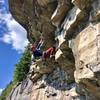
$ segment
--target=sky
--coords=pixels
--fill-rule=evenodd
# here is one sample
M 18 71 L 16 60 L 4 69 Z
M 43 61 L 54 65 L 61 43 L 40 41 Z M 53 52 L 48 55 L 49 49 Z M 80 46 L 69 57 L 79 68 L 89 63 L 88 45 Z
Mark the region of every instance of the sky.
M 9 11 L 8 0 L 0 0 L 0 95 L 2 91 L 12 79 L 13 78 L 14 66 L 19 60 L 21 56 L 24 51 L 24 50 L 28 43 L 28 41 L 26 37 L 26 30 L 20 25 L 16 22 Z

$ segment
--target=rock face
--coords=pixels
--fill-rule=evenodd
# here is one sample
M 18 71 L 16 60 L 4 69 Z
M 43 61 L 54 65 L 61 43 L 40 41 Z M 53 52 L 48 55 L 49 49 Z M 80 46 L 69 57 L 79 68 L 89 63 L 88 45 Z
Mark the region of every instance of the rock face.
M 73 82 L 69 82 L 69 77 L 68 73 L 67 73 L 60 68 L 59 67 L 55 69 L 54 70 L 51 74 L 43 74 L 37 81 L 32 84 L 32 81 L 27 78 L 27 79 L 22 82 L 22 83 L 17 85 L 12 91 L 10 95 L 7 99 L 8 100 L 85 100 L 86 98 L 86 97 L 88 98 L 88 96 L 85 96 L 85 94 L 81 95 L 76 92 L 76 87 L 78 86 L 77 84 Z M 91 96 L 89 99 L 90 100 L 91 100 Z
M 16 86 L 12 92 L 7 99 L 8 100 L 20 100 L 19 97 L 22 100 L 100 100 L 100 0 L 46 0 L 9 0 L 10 10 L 13 16 L 27 31 L 27 36 L 30 42 L 37 42 L 39 39 L 40 35 L 42 35 L 44 40 L 43 49 L 44 50 L 54 45 L 56 45 L 56 52 L 55 57 L 50 58 L 48 59 L 44 62 L 40 60 L 38 60 L 33 64 L 30 66 L 30 70 L 28 76 L 31 79 L 26 79 L 26 81 L 23 81 L 20 85 Z M 31 86 L 31 92 L 27 93 L 26 90 L 27 92 Z M 23 87 L 22 92 L 18 92 L 21 88 L 22 87 Z
M 10 94 L 9 97 L 8 96 L 6 100 L 30 100 L 32 89 L 33 85 L 32 81 L 27 78 L 28 79 L 26 79 L 21 83 L 16 85 Z
M 55 27 L 54 27 L 50 21 L 51 16 L 56 7 L 57 3 L 57 1 L 56 0 L 52 0 L 52 2 L 48 0 L 30 0 L 32 1 L 26 0 L 10 0 L 9 3 L 11 12 L 13 13 L 13 18 L 14 16 L 16 20 L 24 27 L 25 27 L 28 32 L 28 38 L 30 42 L 34 42 L 32 40 L 33 38 L 36 42 L 42 32 L 44 34 L 42 34 L 43 36 L 45 41 L 44 42 L 45 47 L 47 48 L 53 45 L 55 41 L 54 38 Z

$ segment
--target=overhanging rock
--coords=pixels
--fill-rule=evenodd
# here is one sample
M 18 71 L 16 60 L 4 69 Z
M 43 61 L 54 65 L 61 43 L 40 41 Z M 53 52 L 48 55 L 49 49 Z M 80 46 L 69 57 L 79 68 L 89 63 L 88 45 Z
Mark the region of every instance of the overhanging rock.
M 71 1 L 72 0 L 59 0 L 58 3 L 58 5 L 51 18 L 52 23 L 57 27 L 60 25 L 66 14 L 71 7 L 72 6 Z

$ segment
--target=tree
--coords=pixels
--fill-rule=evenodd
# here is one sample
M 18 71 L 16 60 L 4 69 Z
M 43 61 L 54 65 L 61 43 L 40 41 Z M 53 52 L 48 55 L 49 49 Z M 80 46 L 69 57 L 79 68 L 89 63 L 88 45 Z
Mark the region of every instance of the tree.
M 13 81 L 11 81 L 3 91 L 0 97 L 0 100 L 6 100 L 6 96 L 7 98 L 9 94 L 12 90 L 16 84 L 17 82 L 21 82 L 22 81 L 26 78 L 27 74 L 29 71 L 31 59 L 31 55 L 29 50 L 27 47 L 25 51 L 22 55 L 22 57 L 21 57 L 19 62 L 15 65 L 15 69 L 14 74 Z
M 26 49 L 21 58 L 19 62 L 17 62 L 19 63 L 15 65 L 14 78 L 15 83 L 16 82 L 20 82 L 24 80 L 22 79 L 25 79 L 27 75 L 27 74 L 29 71 L 31 60 L 31 56 L 30 52 L 26 47 Z

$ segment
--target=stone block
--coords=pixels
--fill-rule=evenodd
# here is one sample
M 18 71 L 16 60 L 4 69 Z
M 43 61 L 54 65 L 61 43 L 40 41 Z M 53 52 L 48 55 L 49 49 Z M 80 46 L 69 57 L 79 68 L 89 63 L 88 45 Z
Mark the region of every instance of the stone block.
M 71 31 L 75 30 L 76 25 L 78 28 L 79 23 L 84 19 L 85 15 L 86 14 L 79 9 L 80 8 L 74 7 L 72 8 L 74 9 L 71 9 L 65 19 L 65 20 L 63 24 L 64 24 L 63 28 L 64 28 L 65 31 L 66 29 L 66 35 L 70 32 L 71 34 Z
M 96 24 L 90 24 L 82 31 L 77 35 L 74 41 L 73 52 L 75 56 L 75 60 L 76 70 L 74 74 L 75 79 L 77 83 L 84 84 L 85 88 L 86 88 L 98 98 L 100 98 L 99 93 L 100 95 L 98 85 L 100 85 L 99 83 L 99 79 L 100 79 L 98 76 L 98 73 L 100 73 L 100 70 L 99 61 L 100 63 L 99 54 L 100 56 L 99 49 L 100 51 L 99 46 L 100 48 L 99 42 L 99 38 L 100 32 L 99 34 L 100 29 L 99 31 L 100 27 L 99 29 L 100 24 L 98 23 Z M 94 92 L 94 90 L 96 91 L 98 92 Z M 98 91 L 97 89 L 98 87 Z
M 54 26 L 55 24 L 56 27 L 60 25 L 61 22 L 64 18 L 67 12 L 71 7 L 70 1 L 68 0 L 62 0 L 62 2 L 58 2 L 58 5 L 51 18 L 51 20 Z M 59 1 L 60 1 L 61 0 L 59 0 Z
M 87 7 L 87 9 L 90 5 L 90 1 L 92 0 L 72 0 L 72 3 L 80 9 L 83 10 Z
M 65 51 L 58 49 L 58 50 L 55 55 L 55 58 L 59 65 L 65 72 L 69 74 L 69 77 L 72 78 L 68 80 L 71 81 L 69 80 L 73 81 L 74 79 L 73 74 L 72 74 L 74 71 L 75 67 L 74 63 L 75 65 L 73 55 L 71 54 L 72 53 L 66 50 Z M 69 55 L 70 55 L 70 56 L 69 57 Z
M 73 48 L 75 49 L 73 50 L 75 55 L 77 56 L 75 56 L 76 62 L 80 62 L 81 61 L 85 62 L 85 64 L 92 62 L 95 62 L 97 58 L 97 43 L 95 42 L 97 42 L 96 38 L 97 40 L 96 32 L 97 32 L 95 28 L 93 26 L 89 25 L 88 27 L 83 30 L 83 31 L 78 34 L 74 42 L 74 44 L 75 44 Z
M 61 50 L 59 48 L 55 55 L 55 60 L 56 60 L 63 54 Z

